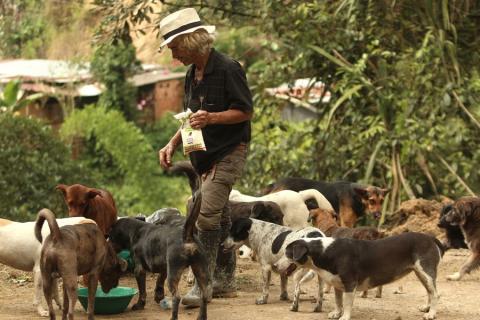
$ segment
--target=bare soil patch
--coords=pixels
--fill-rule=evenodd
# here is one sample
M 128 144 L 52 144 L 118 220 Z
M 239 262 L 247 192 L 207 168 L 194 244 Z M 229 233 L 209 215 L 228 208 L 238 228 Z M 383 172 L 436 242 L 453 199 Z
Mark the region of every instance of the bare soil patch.
M 261 306 L 254 305 L 255 298 L 260 294 L 262 283 L 260 269 L 256 262 L 241 260 L 238 266 L 237 273 L 239 297 L 231 299 L 214 299 L 208 308 L 209 319 L 222 320 L 254 320 L 327 319 L 327 314 L 334 308 L 334 294 L 326 294 L 323 313 L 312 313 L 315 290 L 315 280 L 305 286 L 306 294 L 302 295 L 302 299 L 299 312 L 295 313 L 289 311 L 290 302 L 279 301 L 279 276 L 273 275 L 269 304 Z M 352 320 L 400 320 L 421 319 L 422 315 L 417 309 L 426 300 L 426 292 L 415 276 L 411 274 L 399 282 L 384 287 L 384 293 L 381 299 L 374 298 L 374 290 L 371 291 L 368 298 L 360 298 L 360 292 L 355 299 Z M 476 271 L 459 282 L 451 282 L 446 280 L 447 275 L 457 270 L 469 254 L 468 250 L 453 250 L 446 253 L 440 265 L 437 283 L 441 295 L 437 318 L 445 320 L 467 320 L 480 319 L 480 307 L 478 303 L 478 294 L 480 287 L 480 271 Z M 33 287 L 30 274 L 2 266 L 0 270 L 0 319 L 45 319 L 38 316 L 32 307 Z M 161 309 L 153 300 L 153 290 L 155 283 L 155 276 L 149 275 L 147 283 L 148 294 L 146 308 L 141 311 L 128 310 L 121 314 L 95 317 L 99 319 L 170 319 L 170 311 Z M 186 320 L 196 319 L 198 309 L 187 309 L 181 306 L 179 318 Z M 120 285 L 136 287 L 133 275 L 121 279 Z M 80 304 L 77 302 L 75 317 L 79 319 L 86 319 L 86 314 Z M 399 283 L 403 284 L 405 293 L 400 295 L 393 293 Z M 183 281 L 181 288 L 183 294 L 189 289 Z M 62 317 L 58 311 L 57 318 Z M 290 282 L 289 291 L 293 288 Z

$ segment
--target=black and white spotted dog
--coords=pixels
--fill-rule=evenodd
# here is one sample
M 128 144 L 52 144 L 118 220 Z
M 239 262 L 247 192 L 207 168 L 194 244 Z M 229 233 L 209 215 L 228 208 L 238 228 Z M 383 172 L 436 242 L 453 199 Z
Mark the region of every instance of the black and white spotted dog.
M 436 286 L 437 267 L 445 250 L 443 245 L 437 238 L 421 233 L 409 232 L 403 234 L 373 241 L 341 238 L 336 239 L 328 237 L 313 239 L 302 239 L 294 241 L 286 246 L 285 255 L 287 259 L 283 259 L 276 266 L 281 270 L 291 269 L 292 262 L 298 266 L 315 270 L 320 277 L 335 288 L 336 309 L 328 314 L 328 319 L 350 320 L 355 292 L 359 290 L 365 290 L 392 282 L 414 271 L 420 281 L 426 289 L 428 294 L 428 303 L 419 310 L 425 313 L 423 319 L 434 319 L 436 315 L 436 308 L 438 297 Z M 345 304 L 342 303 L 345 296 Z
M 227 250 L 239 249 L 244 244 L 255 252 L 257 261 L 261 264 L 263 280 L 263 289 L 262 296 L 256 300 L 256 304 L 266 304 L 268 300 L 271 275 L 272 271 L 279 273 L 276 267 L 276 263 L 284 256 L 286 246 L 293 241 L 304 238 L 314 238 L 323 237 L 324 235 L 319 229 L 312 227 L 306 227 L 302 229 L 296 230 L 283 226 L 250 218 L 241 218 L 233 222 L 229 235 L 223 243 L 223 247 Z M 301 269 L 294 275 L 294 281 L 296 281 L 295 294 L 296 299 L 292 305 L 291 310 L 298 311 L 298 296 L 300 292 L 300 285 L 304 276 L 308 275 L 309 269 Z M 281 289 L 280 300 L 288 300 L 287 286 L 288 278 L 291 273 L 286 270 L 280 273 L 281 281 Z M 323 290 L 322 280 L 318 276 L 318 293 L 317 302 L 314 312 L 320 312 L 322 308 Z

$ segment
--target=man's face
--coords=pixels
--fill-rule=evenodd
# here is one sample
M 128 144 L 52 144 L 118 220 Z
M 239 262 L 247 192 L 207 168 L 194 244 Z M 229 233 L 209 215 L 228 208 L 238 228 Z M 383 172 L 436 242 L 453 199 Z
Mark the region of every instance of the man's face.
M 172 58 L 178 60 L 185 65 L 189 65 L 193 63 L 193 62 L 190 55 L 188 51 L 180 45 L 180 42 L 181 36 L 179 36 L 172 41 L 167 45 L 170 50 L 171 50 L 172 54 Z

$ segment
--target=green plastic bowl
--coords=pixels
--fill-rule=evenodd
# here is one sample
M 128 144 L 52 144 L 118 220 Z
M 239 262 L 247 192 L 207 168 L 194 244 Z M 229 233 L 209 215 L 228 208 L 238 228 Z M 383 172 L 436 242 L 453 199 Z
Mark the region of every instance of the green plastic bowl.
M 133 272 L 134 270 L 135 265 L 130 252 L 129 250 L 124 250 L 119 253 L 118 252 L 118 256 L 127 261 L 128 265 L 128 266 L 127 270 Z
M 111 289 L 109 293 L 104 293 L 100 286 L 96 290 L 94 313 L 97 314 L 113 314 L 122 313 L 128 306 L 131 300 L 135 294 L 137 294 L 138 290 L 134 288 L 128 287 L 118 287 Z M 85 310 L 87 310 L 88 304 L 88 288 L 77 288 L 78 299 Z

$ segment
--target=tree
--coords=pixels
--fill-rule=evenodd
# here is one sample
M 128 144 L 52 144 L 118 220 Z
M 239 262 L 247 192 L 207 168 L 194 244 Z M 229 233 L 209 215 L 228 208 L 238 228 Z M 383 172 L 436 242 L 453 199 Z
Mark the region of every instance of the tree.
M 68 148 L 55 136 L 50 127 L 37 120 L 14 115 L 10 113 L 0 113 L 0 168 L 0 209 L 3 217 L 19 221 L 30 221 L 34 220 L 38 211 L 43 208 L 49 208 L 59 216 L 63 216 L 66 212 L 62 197 L 55 189 L 56 185 L 62 183 L 68 184 L 75 183 L 90 185 L 94 182 L 91 177 L 81 165 L 72 161 Z
M 94 76 L 97 80 L 103 84 L 105 88 L 99 100 L 99 105 L 105 106 L 106 108 L 120 110 L 128 120 L 134 120 L 136 117 L 136 95 L 137 91 L 133 84 L 129 82 L 128 78 L 134 74 L 136 69 L 140 67 L 136 57 L 135 49 L 129 40 L 123 39 L 119 39 L 111 43 L 101 45 L 95 50 L 91 65 L 91 69 Z
M 121 113 L 116 110 L 109 110 L 105 107 L 91 105 L 82 110 L 73 112 L 66 120 L 61 129 L 61 135 L 65 141 L 71 142 L 73 138 L 82 138 L 94 141 L 94 152 L 90 154 L 81 154 L 78 161 L 88 168 L 91 176 L 102 182 L 102 187 L 112 192 L 121 215 L 131 215 L 140 213 L 149 214 L 160 208 L 170 206 L 184 207 L 179 205 L 184 203 L 189 193 L 186 179 L 182 177 L 177 178 L 165 176 L 161 171 L 157 159 L 156 152 L 141 131 L 131 122 L 126 121 Z
M 203 19 L 220 27 L 228 21 L 228 29 L 255 25 L 262 51 L 249 64 L 248 75 L 255 94 L 256 116 L 252 150 L 242 182 L 245 187 L 258 189 L 283 175 L 297 175 L 317 179 L 331 180 L 344 179 L 391 187 L 388 209 L 392 212 L 403 199 L 443 194 L 453 197 L 480 190 L 478 174 L 474 167 L 480 155 L 478 148 L 478 111 L 480 92 L 479 64 L 480 60 L 480 22 L 476 17 L 480 9 L 480 2 L 467 0 L 453 1 L 442 0 L 362 1 L 351 0 L 317 1 L 235 1 L 227 4 L 222 0 L 196 2 L 188 1 L 164 2 L 170 10 L 197 4 Z M 310 78 L 322 81 L 331 95 L 330 102 L 311 105 L 318 110 L 318 118 L 299 124 L 285 122 L 279 116 L 280 103 L 265 93 L 265 89 L 286 82 L 292 83 L 296 78 Z M 109 11 L 105 26 L 114 21 L 117 25 L 144 21 L 151 2 L 138 0 L 126 6 L 119 5 Z M 104 34 L 107 38 L 116 32 L 111 23 Z

